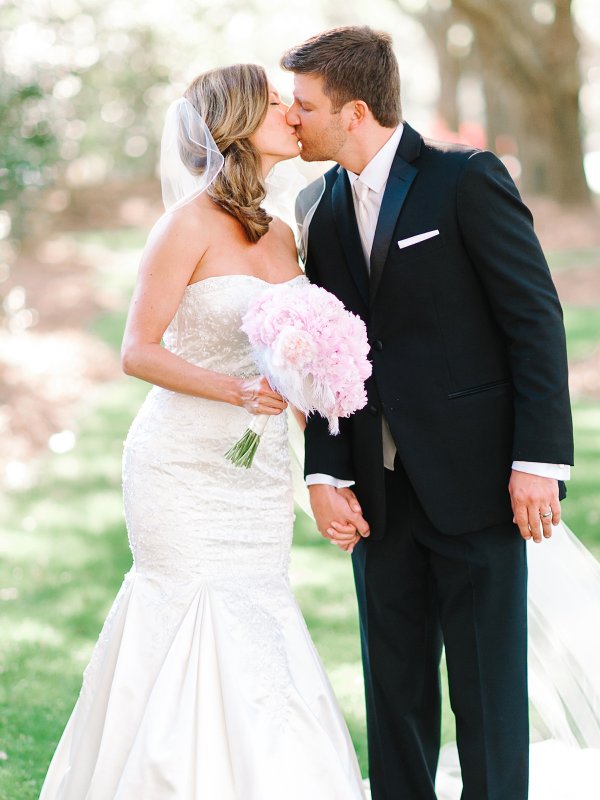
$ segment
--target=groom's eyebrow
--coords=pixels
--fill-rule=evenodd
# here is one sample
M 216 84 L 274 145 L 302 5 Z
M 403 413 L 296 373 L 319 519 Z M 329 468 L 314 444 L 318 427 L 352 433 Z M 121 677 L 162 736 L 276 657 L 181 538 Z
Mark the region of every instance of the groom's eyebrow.
M 294 93 L 294 99 L 301 105 L 312 105 L 311 103 L 300 96 Z

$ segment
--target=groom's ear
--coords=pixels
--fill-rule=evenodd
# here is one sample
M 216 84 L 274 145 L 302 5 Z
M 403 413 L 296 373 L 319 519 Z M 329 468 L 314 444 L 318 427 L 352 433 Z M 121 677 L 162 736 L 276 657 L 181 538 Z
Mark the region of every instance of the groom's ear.
M 346 104 L 347 108 L 348 130 L 355 130 L 361 127 L 369 117 L 373 117 L 367 104 L 361 100 L 353 100 Z

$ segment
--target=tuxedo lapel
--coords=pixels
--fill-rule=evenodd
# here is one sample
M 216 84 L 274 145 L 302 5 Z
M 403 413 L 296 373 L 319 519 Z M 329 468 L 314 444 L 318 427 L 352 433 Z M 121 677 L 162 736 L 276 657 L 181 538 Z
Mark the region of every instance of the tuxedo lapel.
M 334 220 L 339 233 L 347 265 L 367 308 L 369 304 L 369 279 L 356 220 L 349 179 L 345 170 L 340 167 L 332 189 L 332 203 Z
M 372 304 L 378 290 L 393 235 L 398 219 L 412 183 L 418 171 L 411 162 L 415 160 L 420 152 L 422 141 L 421 136 L 405 122 L 404 128 L 398 149 L 395 156 L 386 185 L 378 219 L 370 259 L 370 300 Z

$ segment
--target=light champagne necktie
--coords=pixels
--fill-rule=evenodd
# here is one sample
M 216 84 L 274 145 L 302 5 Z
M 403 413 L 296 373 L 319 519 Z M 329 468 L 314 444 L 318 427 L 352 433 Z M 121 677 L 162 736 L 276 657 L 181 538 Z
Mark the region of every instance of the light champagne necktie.
M 368 270 L 370 263 L 370 254 L 374 236 L 373 223 L 371 217 L 371 211 L 369 199 L 370 188 L 358 178 L 354 183 L 353 188 L 356 200 L 355 205 L 356 216 L 361 242 L 366 263 Z
M 376 221 L 373 217 L 373 209 L 369 198 L 370 188 L 358 178 L 354 183 L 353 187 L 356 199 L 355 207 L 357 223 L 366 264 L 368 271 L 370 268 L 370 257 L 375 231 Z M 393 470 L 396 447 L 386 419 L 382 415 L 383 454 L 384 458 L 384 466 L 388 469 Z

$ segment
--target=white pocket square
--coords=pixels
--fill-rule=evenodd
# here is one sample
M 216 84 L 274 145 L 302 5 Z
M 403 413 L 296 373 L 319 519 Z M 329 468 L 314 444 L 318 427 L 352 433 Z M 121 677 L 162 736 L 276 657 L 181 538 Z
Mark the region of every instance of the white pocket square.
M 439 231 L 438 229 L 426 232 L 410 237 L 403 239 L 398 241 L 398 245 L 401 249 L 421 242 L 439 235 Z

